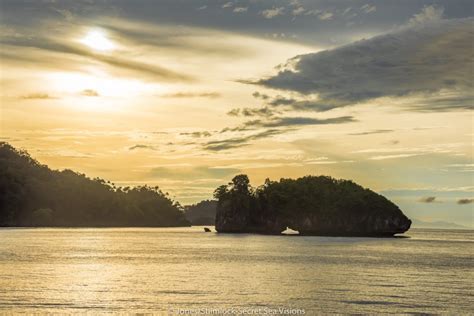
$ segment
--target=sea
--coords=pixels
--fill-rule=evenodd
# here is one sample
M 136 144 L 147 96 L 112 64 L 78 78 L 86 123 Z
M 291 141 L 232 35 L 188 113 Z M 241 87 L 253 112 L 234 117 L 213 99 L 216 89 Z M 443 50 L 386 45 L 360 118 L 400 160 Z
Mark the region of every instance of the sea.
M 338 237 L 278 236 L 239 234 L 220 234 L 213 232 L 205 233 L 202 227 L 177 228 L 0 228 L 0 314 L 35 313 L 78 314 L 113 314 L 138 313 L 162 315 L 315 315 L 338 314 L 438 314 L 461 315 L 474 314 L 474 230 L 460 230 L 412 229 L 397 238 L 360 238 Z

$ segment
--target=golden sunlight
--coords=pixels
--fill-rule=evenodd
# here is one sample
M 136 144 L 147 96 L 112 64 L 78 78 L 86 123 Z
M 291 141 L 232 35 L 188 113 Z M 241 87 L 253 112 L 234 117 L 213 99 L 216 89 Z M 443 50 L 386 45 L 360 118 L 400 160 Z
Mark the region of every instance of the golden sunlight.
M 111 41 L 103 31 L 95 30 L 93 30 L 88 33 L 85 37 L 80 40 L 81 43 L 95 50 L 100 51 L 110 51 L 114 49 L 115 48 L 115 44 Z

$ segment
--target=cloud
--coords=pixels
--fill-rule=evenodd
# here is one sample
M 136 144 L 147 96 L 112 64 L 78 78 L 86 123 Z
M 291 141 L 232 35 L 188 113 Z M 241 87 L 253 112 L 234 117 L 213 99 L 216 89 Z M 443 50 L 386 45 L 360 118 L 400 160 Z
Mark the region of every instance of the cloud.
M 263 94 L 257 91 L 255 91 L 252 95 L 253 97 L 258 98 L 265 100 L 269 98 L 269 96 L 265 94 Z
M 457 204 L 462 205 L 470 204 L 474 203 L 474 199 L 465 198 L 463 199 L 459 199 L 457 202 Z
M 43 93 L 39 92 L 37 93 L 33 93 L 24 95 L 19 98 L 27 100 L 38 99 L 55 99 L 57 98 L 46 93 Z
M 212 135 L 211 133 L 207 131 L 202 131 L 204 132 L 190 132 L 180 133 L 180 135 L 190 136 L 196 138 L 206 137 L 210 137 Z
M 285 8 L 283 7 L 274 7 L 274 8 L 261 11 L 260 13 L 263 17 L 267 19 L 271 19 L 278 16 L 283 15 L 285 11 Z
M 361 9 L 362 11 L 366 13 L 366 14 L 371 13 L 376 11 L 376 6 L 374 5 L 366 4 L 361 7 Z
M 407 27 L 396 32 L 357 42 L 331 50 L 297 56 L 287 61 L 276 75 L 253 82 L 271 88 L 297 92 L 304 95 L 318 95 L 318 103 L 322 105 L 327 103 L 335 107 L 341 107 L 382 97 L 407 96 L 414 94 L 425 94 L 429 96 L 434 93 L 450 91 L 449 98 L 436 101 L 434 105 L 420 103 L 413 105 L 413 109 L 429 111 L 465 109 L 472 109 L 472 75 L 471 70 L 474 59 L 472 47 L 473 36 L 472 29 L 473 18 L 445 20 L 419 26 Z
M 303 7 L 298 7 L 294 9 L 293 8 L 292 14 L 296 16 L 301 15 L 306 11 Z
M 270 100 L 266 103 L 273 106 L 284 106 L 288 107 L 293 110 L 302 111 L 311 111 L 322 112 L 327 111 L 346 105 L 346 104 L 341 102 L 337 100 L 329 100 L 307 99 L 301 99 L 299 100 L 295 98 L 287 98 L 278 96 Z
M 236 117 L 239 116 L 250 117 L 255 116 L 268 117 L 273 116 L 276 112 L 268 107 L 252 108 L 245 107 L 247 108 L 237 108 L 233 109 L 227 113 L 227 115 Z
M 27 48 L 34 48 L 49 52 L 68 54 L 73 56 L 87 58 L 122 70 L 131 71 L 155 79 L 170 81 L 182 81 L 189 82 L 195 79 L 185 74 L 178 73 L 163 67 L 153 64 L 144 63 L 137 61 L 120 57 L 113 54 L 103 54 L 97 53 L 78 44 L 61 43 L 47 38 L 35 37 L 28 38 L 24 37 L 5 37 L 0 39 L 0 44 L 14 47 Z M 19 56 L 4 54 L 2 51 L 2 56 L 9 58 L 20 60 L 27 58 L 26 56 Z M 31 60 L 39 57 L 30 56 Z M 43 62 L 43 60 L 37 60 Z
M 327 20 L 331 20 L 333 17 L 333 13 L 329 12 L 325 12 L 319 15 L 318 16 L 319 19 L 324 21 Z
M 416 14 L 409 20 L 408 25 L 409 26 L 414 26 L 421 25 L 432 22 L 441 20 L 443 16 L 444 10 L 445 9 L 441 7 L 431 6 L 425 6 L 420 13 Z
M 73 20 L 74 18 L 74 16 L 70 10 L 63 9 L 53 8 L 53 10 L 59 13 L 65 20 L 69 22 Z
M 280 134 L 285 132 L 284 130 L 274 129 L 269 129 L 259 133 L 238 137 L 220 140 L 211 141 L 205 144 L 204 149 L 212 151 L 218 151 L 230 149 L 244 146 L 249 145 L 250 141 L 266 138 L 271 136 Z
M 235 7 L 233 10 L 234 13 L 243 13 L 248 11 L 248 7 Z
M 320 125 L 339 124 L 355 122 L 354 118 L 351 116 L 344 116 L 340 117 L 324 119 L 320 119 L 308 117 L 279 117 L 266 121 L 251 121 L 246 123 L 254 126 L 269 127 L 282 127 L 295 126 L 316 125 Z
M 145 149 L 152 150 L 156 150 L 156 148 L 154 146 L 139 144 L 132 146 L 128 148 L 131 151 L 139 149 Z
M 358 136 L 361 135 L 368 135 L 375 134 L 390 133 L 395 131 L 391 129 L 377 129 L 379 130 L 364 131 L 366 132 L 349 133 L 348 135 Z
M 338 100 L 326 100 L 322 101 L 315 99 L 302 98 L 298 99 L 291 97 L 284 97 L 280 96 L 272 97 L 255 91 L 252 95 L 256 98 L 262 99 L 265 103 L 265 105 L 259 108 L 249 108 L 233 109 L 227 114 L 231 116 L 270 116 L 284 112 L 293 111 L 305 111 L 322 112 L 331 110 L 343 106 Z
M 98 92 L 96 90 L 90 89 L 86 89 L 80 92 L 82 93 L 79 93 L 83 96 L 93 97 L 97 97 L 100 96 Z
M 419 153 L 408 153 L 406 154 L 401 154 L 385 155 L 381 155 L 375 156 L 368 158 L 371 160 L 383 160 L 392 159 L 403 158 L 407 158 L 422 155 Z
M 428 197 L 424 197 L 419 200 L 419 202 L 426 203 L 431 203 L 438 202 L 437 200 L 436 202 L 436 197 L 434 196 L 430 196 Z
M 177 93 L 173 93 L 161 95 L 162 97 L 171 98 L 217 98 L 221 96 L 220 93 L 216 92 L 175 92 Z
M 233 6 L 233 3 L 232 2 L 228 2 L 224 4 L 220 7 L 225 8 L 229 8 Z
M 280 117 L 270 116 L 265 119 L 260 119 L 250 120 L 245 122 L 241 125 L 233 128 L 228 127 L 221 130 L 220 133 L 252 130 L 260 128 L 279 127 L 292 127 L 314 125 L 322 125 L 341 124 L 355 122 L 357 121 L 351 116 L 345 116 L 332 118 L 322 119 L 315 118 L 309 117 Z M 234 116 L 236 115 L 232 113 Z

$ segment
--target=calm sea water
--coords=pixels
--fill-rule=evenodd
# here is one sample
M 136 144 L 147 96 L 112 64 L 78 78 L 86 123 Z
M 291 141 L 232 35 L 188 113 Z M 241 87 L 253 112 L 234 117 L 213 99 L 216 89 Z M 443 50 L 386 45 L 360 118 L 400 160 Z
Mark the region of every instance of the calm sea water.
M 427 313 L 468 314 L 474 311 L 473 282 L 473 266 L 474 236 L 472 231 L 411 229 L 406 235 L 410 237 L 393 239 L 235 235 L 204 233 L 202 227 L 189 228 L 63 229 L 0 229 L 0 313 L 13 312 L 99 313 L 116 312 L 162 312 L 166 315 L 169 310 L 185 312 L 214 311 L 221 309 L 274 311 L 279 308 L 305 309 L 306 315 L 326 313 Z

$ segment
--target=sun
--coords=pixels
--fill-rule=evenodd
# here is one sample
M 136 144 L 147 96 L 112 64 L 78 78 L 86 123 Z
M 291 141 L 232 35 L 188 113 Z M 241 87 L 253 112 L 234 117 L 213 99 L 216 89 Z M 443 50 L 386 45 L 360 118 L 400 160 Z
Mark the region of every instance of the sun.
M 104 32 L 99 30 L 93 30 L 88 33 L 85 37 L 80 40 L 81 43 L 93 49 L 93 50 L 102 51 L 110 51 L 114 49 L 115 47 L 114 43 L 110 40 Z

